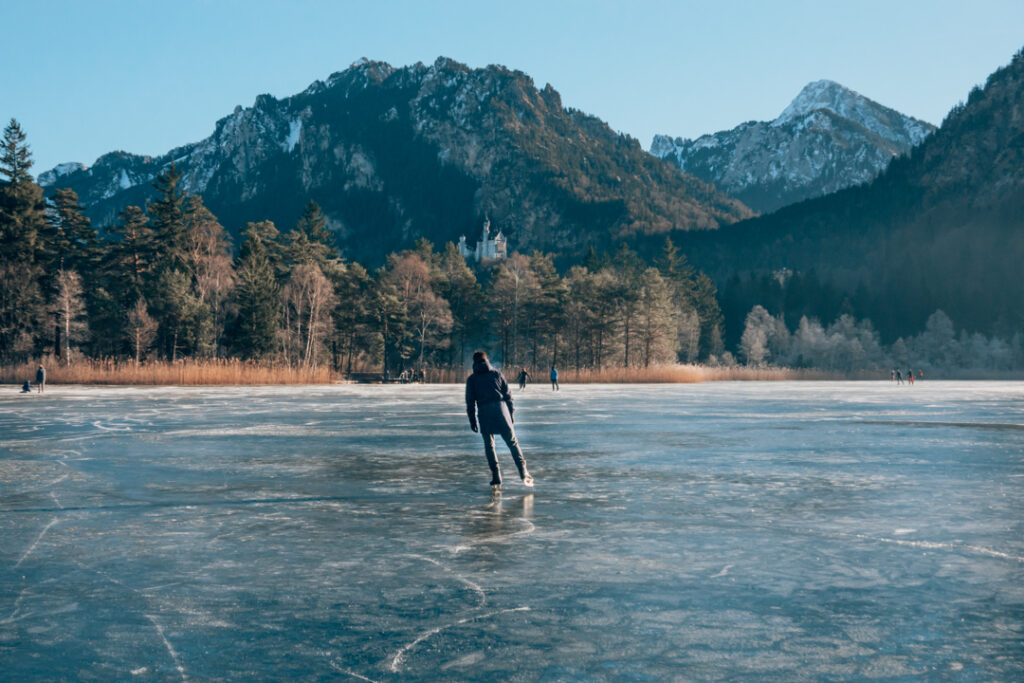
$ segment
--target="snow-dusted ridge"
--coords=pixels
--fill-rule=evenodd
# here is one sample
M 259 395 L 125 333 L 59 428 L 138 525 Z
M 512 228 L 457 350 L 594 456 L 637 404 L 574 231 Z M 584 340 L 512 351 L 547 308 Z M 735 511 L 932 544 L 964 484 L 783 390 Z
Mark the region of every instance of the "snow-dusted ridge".
M 675 164 L 682 170 L 710 182 L 759 211 L 771 211 L 793 202 L 831 192 L 870 180 L 888 164 L 891 159 L 923 141 L 934 129 L 930 124 L 901 114 L 831 80 L 819 80 L 806 85 L 777 118 L 769 122 L 746 122 L 731 130 L 701 136 L 694 140 L 658 135 L 652 141 L 650 153 Z

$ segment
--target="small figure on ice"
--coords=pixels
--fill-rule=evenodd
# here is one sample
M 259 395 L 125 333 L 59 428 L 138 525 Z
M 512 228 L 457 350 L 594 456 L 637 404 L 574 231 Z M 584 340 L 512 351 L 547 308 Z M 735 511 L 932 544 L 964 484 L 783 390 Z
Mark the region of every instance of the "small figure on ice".
M 522 368 L 518 376 L 517 380 L 519 384 L 521 390 L 525 390 L 527 384 L 529 380 L 530 376 L 526 369 L 527 368 Z
M 42 393 L 44 391 L 44 387 L 46 379 L 46 371 L 43 365 L 40 364 L 36 373 L 36 382 L 38 393 Z
M 513 414 L 514 410 L 513 401 L 507 382 L 500 372 L 492 367 L 483 351 L 476 351 L 473 356 L 473 373 L 467 378 L 465 394 L 467 413 L 472 431 L 482 433 L 485 453 L 492 476 L 490 484 L 492 488 L 500 488 L 502 481 L 500 468 L 496 457 L 494 435 L 500 435 L 508 446 L 524 485 L 531 488 L 535 483 L 528 471 L 525 460 L 515 435 Z
M 31 386 L 29 380 L 25 380 L 22 386 L 21 394 L 22 393 L 30 393 L 31 391 Z
M 554 365 L 552 365 L 550 373 L 550 379 L 552 386 L 552 390 L 555 391 L 560 390 L 558 382 L 558 371 Z

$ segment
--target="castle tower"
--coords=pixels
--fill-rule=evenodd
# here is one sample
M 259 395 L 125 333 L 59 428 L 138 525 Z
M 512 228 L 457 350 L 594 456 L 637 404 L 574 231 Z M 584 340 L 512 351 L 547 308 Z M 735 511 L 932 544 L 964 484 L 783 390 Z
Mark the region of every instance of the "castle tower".
M 493 238 L 491 237 L 489 216 L 485 216 L 479 240 L 473 248 L 468 247 L 465 236 L 461 236 L 458 245 L 459 251 L 467 261 L 474 260 L 478 263 L 488 260 L 507 258 L 507 240 L 500 230 Z

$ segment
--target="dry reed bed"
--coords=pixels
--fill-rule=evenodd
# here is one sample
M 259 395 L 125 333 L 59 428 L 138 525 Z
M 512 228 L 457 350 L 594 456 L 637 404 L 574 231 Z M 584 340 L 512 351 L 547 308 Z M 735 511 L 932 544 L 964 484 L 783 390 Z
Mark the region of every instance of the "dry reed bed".
M 321 367 L 313 369 L 278 365 L 265 365 L 233 359 L 215 360 L 188 360 L 176 362 L 148 362 L 137 365 L 130 361 L 102 360 L 84 360 L 65 365 L 46 363 L 47 384 L 138 385 L 266 385 L 289 384 L 329 384 L 336 379 L 328 368 Z M 38 362 L 0 367 L 0 382 L 20 384 L 26 380 L 34 381 Z
M 54 361 L 46 362 L 48 384 L 132 385 L 256 385 L 329 384 L 338 379 L 327 367 L 313 369 L 251 362 L 234 359 L 200 360 L 189 359 L 172 363 L 159 361 L 136 364 L 130 361 L 104 360 L 82 360 L 64 366 Z M 644 368 L 560 369 L 560 382 L 568 384 L 664 383 L 697 383 L 711 381 L 767 381 L 840 379 L 839 374 L 815 370 L 768 367 L 763 368 L 734 366 L 669 365 Z M 0 383 L 21 384 L 26 378 L 33 382 L 38 363 L 25 363 L 21 365 L 0 367 Z M 428 369 L 428 382 L 433 383 L 462 383 L 469 370 Z M 547 370 L 538 370 L 531 375 L 532 383 L 547 383 Z M 514 382 L 516 373 L 512 371 L 507 380 Z

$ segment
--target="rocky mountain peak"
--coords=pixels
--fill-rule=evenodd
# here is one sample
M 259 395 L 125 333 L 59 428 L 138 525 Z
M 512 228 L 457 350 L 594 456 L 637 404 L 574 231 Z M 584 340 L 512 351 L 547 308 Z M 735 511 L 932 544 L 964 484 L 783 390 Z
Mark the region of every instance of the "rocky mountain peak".
M 781 125 L 796 118 L 805 116 L 818 109 L 825 109 L 840 115 L 870 101 L 859 94 L 832 80 L 824 79 L 812 82 L 803 87 L 799 93 L 779 116 L 772 123 L 776 125 Z
M 899 113 L 831 80 L 820 80 L 807 84 L 781 114 L 771 122 L 774 127 L 783 126 L 822 110 L 857 124 L 891 142 L 901 145 L 908 143 L 912 146 L 919 144 L 935 127 Z
M 894 158 L 920 143 L 934 128 L 931 124 L 898 113 L 832 80 L 818 80 L 805 86 L 777 118 L 769 122 L 747 122 L 730 130 L 702 136 L 694 140 L 657 135 L 651 145 L 651 153 L 674 163 L 681 169 L 715 185 L 755 209 L 764 212 L 773 211 L 785 205 L 868 181 L 877 175 Z

